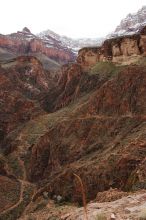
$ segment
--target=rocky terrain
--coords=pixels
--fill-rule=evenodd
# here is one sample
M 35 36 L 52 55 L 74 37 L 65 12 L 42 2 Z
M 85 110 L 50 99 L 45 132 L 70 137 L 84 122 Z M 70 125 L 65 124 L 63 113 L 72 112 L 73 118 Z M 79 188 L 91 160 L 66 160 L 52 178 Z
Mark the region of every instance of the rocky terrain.
M 37 57 L 37 54 L 42 54 L 51 59 L 52 62 L 56 61 L 56 62 L 61 64 L 64 63 L 71 61 L 75 59 L 75 54 L 69 49 L 58 44 L 58 42 L 53 39 L 55 41 L 53 45 L 48 43 L 48 42 L 43 41 L 38 37 L 31 33 L 29 29 L 25 28 L 21 31 L 17 31 L 19 32 L 8 35 L 0 35 L 0 47 L 8 53 L 8 52 L 13 54 L 13 56 L 16 56 L 25 54 L 30 55 L 35 54 Z
M 104 39 L 87 39 L 89 38 L 81 39 L 76 39 L 76 40 L 63 36 L 61 36 L 49 30 L 40 33 L 36 35 L 33 34 L 29 29 L 25 27 L 22 31 L 18 31 L 17 33 L 13 33 L 8 35 L 0 35 L 0 60 L 8 59 L 17 57 L 19 55 L 30 55 L 34 56 L 40 60 L 43 64 L 45 69 L 58 70 L 61 64 L 67 63 L 75 60 L 78 50 L 83 47 L 86 46 L 100 45 L 103 40 Z
M 84 70 L 87 70 L 94 66 L 97 62 L 102 61 L 110 61 L 117 64 L 126 65 L 134 63 L 139 60 L 139 57 L 141 60 L 141 56 L 145 56 L 146 50 L 146 29 L 144 26 L 137 34 L 131 35 L 122 36 L 105 40 L 101 47 L 93 47 L 83 48 L 79 51 L 79 55 L 77 59 L 78 63 L 80 63 L 80 64 Z
M 84 201 L 89 202 L 87 209 L 88 219 L 143 219 L 142 215 L 145 210 L 146 165 L 146 50 L 146 26 L 135 35 L 120 37 L 105 41 L 101 47 L 80 49 L 76 62 L 63 65 L 60 71 L 56 73 L 46 70 L 41 62 L 35 56 L 22 56 L 0 60 L 0 103 L 1 107 L 0 116 L 0 220 L 11 220 L 20 219 L 24 220 L 37 219 L 47 220 L 58 219 L 68 220 L 83 219 L 83 208 L 78 207 L 83 205 L 82 197 L 85 193 Z M 80 177 L 79 181 L 76 175 Z
M 146 6 L 143 6 L 139 11 L 138 9 L 137 13 L 129 14 L 126 16 L 117 27 L 113 33 L 108 35 L 109 38 L 114 37 L 126 35 L 132 35 L 140 31 L 140 29 L 146 25 Z
M 43 69 L 41 62 L 34 57 L 28 56 L 21 56 L 7 61 L 1 62 L 0 73 L 0 86 L 1 84 L 0 93 L 0 125 L 1 139 L 12 130 L 18 126 L 26 121 L 28 121 L 35 116 L 44 113 L 44 111 L 41 107 L 39 101 L 38 101 L 45 92 L 54 87 L 57 80 L 57 76 L 53 72 L 53 77 L 50 72 Z
M 105 38 L 83 38 L 73 39 L 65 36 L 61 36 L 57 34 L 52 31 L 48 30 L 41 32 L 40 33 L 36 35 L 41 38 L 41 39 L 49 44 L 54 44 L 54 41 L 59 42 L 57 43 L 61 45 L 60 46 L 66 47 L 70 49 L 75 53 L 77 53 L 80 48 L 87 46 L 98 46 L 96 45 L 100 46 L 104 39 Z
M 127 219 L 132 220 L 144 219 L 146 202 L 145 200 L 146 196 L 146 193 L 143 189 L 143 191 L 127 195 L 117 190 L 110 190 L 102 193 L 98 193 L 100 194 L 100 198 L 98 198 L 98 194 L 96 200 L 89 203 L 87 207 L 87 218 L 90 220 L 108 220 L 112 219 L 121 220 Z M 28 217 L 32 219 L 38 219 L 45 220 L 47 215 L 48 219 L 51 219 L 71 220 L 78 219 L 76 220 L 81 220 L 85 219 L 85 212 L 83 208 L 81 208 L 71 205 L 61 205 L 61 204 L 57 206 L 53 201 L 45 199 L 46 198 L 41 197 L 36 201 L 38 202 L 33 204 L 33 206 L 27 208 L 27 209 L 24 213 L 21 219 L 24 220 L 28 219 Z M 45 205 L 43 206 L 41 210 L 38 209 L 37 212 L 32 211 L 38 208 L 38 203 L 41 206 Z M 52 218 L 50 217 L 55 216 Z M 46 205 L 44 204 L 47 203 Z

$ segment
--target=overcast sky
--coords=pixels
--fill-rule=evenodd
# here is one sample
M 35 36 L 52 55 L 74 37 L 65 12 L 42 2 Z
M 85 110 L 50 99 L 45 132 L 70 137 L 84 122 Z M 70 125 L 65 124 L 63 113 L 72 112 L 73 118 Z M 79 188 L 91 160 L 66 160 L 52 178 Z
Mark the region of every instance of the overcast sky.
M 106 35 L 110 32 L 114 30 L 121 20 L 123 18 L 129 13 L 137 12 L 142 6 L 146 5 L 146 0 L 1 0 L 0 5 L 1 9 L 0 16 L 0 33 L 5 34 L 15 32 L 22 29 L 23 27 L 27 26 L 33 33 L 37 33 L 47 29 L 49 29 L 59 34 L 64 35 L 75 38 L 84 37 L 101 37 Z

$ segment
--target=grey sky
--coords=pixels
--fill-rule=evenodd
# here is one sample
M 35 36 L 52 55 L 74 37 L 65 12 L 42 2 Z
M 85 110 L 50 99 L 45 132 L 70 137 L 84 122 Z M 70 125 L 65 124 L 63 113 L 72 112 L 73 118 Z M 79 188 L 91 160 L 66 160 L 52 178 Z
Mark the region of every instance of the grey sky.
M 114 30 L 116 26 L 120 23 L 121 19 L 125 17 L 128 13 L 132 13 L 137 11 L 144 5 L 146 5 L 146 0 L 1 0 L 0 27 L 0 33 L 5 34 L 15 32 L 21 29 L 26 26 L 31 29 L 32 33 L 37 33 L 44 30 L 49 29 L 59 34 L 65 35 L 76 38 L 79 37 L 101 37 L 106 35 L 110 32 Z

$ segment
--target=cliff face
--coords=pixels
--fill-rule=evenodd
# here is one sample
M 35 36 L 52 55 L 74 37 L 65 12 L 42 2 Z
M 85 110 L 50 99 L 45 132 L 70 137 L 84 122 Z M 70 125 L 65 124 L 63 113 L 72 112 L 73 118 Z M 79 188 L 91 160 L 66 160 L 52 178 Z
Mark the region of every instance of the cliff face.
M 49 112 L 53 112 L 58 110 L 69 105 L 71 103 L 82 97 L 85 94 L 89 93 L 96 88 L 97 88 L 108 79 L 109 76 L 105 74 L 100 78 L 98 75 L 94 74 L 90 74 L 83 72 L 82 67 L 77 63 L 70 63 L 72 64 L 67 64 L 62 66 L 61 73 L 57 83 L 57 87 L 48 92 L 42 100 L 41 103 L 44 109 Z
M 49 58 L 62 64 L 65 63 L 72 61 L 75 59 L 75 54 L 69 49 L 60 45 L 56 44 L 55 45 L 49 44 L 44 40 L 32 34 L 29 30 L 25 29 L 23 29 L 23 31 L 8 35 L 0 35 L 0 47 L 4 49 L 6 49 L 11 52 L 13 52 L 17 55 L 27 54 L 34 53 L 40 53 L 45 55 Z
M 137 33 L 146 23 L 146 6 L 144 6 L 136 13 L 132 14 L 128 14 L 126 18 L 122 20 L 120 24 L 117 27 L 115 31 L 115 32 L 112 33 L 111 36 L 115 36 L 116 37 L 121 35 L 132 34 Z
M 24 41 L 22 44 L 21 40 L 15 39 L 13 39 L 7 36 L 1 35 L 0 36 L 0 47 L 5 48 L 15 53 L 26 53 L 28 52 L 28 48 L 29 46 L 27 41 Z
M 126 36 L 115 38 L 110 39 L 105 41 L 101 47 L 95 48 L 84 48 L 79 51 L 79 56 L 78 54 L 77 62 L 82 66 L 84 70 L 88 70 L 90 67 L 94 66 L 97 62 L 102 61 L 112 61 L 113 63 L 122 64 L 129 64 L 134 62 L 139 59 L 140 56 L 145 56 L 146 54 L 146 30 L 145 26 L 140 32 L 139 34 L 134 35 L 130 36 Z
M 0 128 L 1 132 L 4 136 L 15 128 L 31 118 L 44 112 L 39 103 L 39 99 L 41 95 L 53 87 L 55 83 L 55 79 L 51 76 L 50 72 L 44 71 L 42 64 L 34 57 L 30 57 L 22 56 L 15 59 L 10 60 L 1 64 L 0 73 L 0 107 L 1 105 L 0 112 Z
M 40 52 L 44 54 L 48 57 L 60 63 L 69 62 L 74 60 L 75 56 L 74 54 L 70 52 L 66 47 L 66 49 L 62 49 L 50 47 L 51 48 L 46 47 L 46 46 L 42 41 L 37 39 L 32 39 L 34 40 L 30 41 L 29 46 L 29 52 L 36 53 Z
M 58 85 L 66 89 L 63 94 L 64 89 L 60 90 L 60 97 L 57 96 L 55 103 L 60 103 L 61 110 L 39 118 L 29 124 L 18 134 L 17 139 L 20 145 L 24 140 L 24 147 L 31 149 L 27 154 L 29 163 L 27 161 L 27 179 L 32 182 L 37 183 L 41 189 L 36 193 L 35 198 L 39 197 L 44 191 L 48 191 L 50 198 L 54 195 L 60 195 L 66 200 L 76 201 L 81 202 L 80 187 L 74 177 L 73 173 L 77 173 L 82 179 L 84 183 L 88 200 L 95 198 L 97 192 L 106 190 L 111 187 L 126 191 L 140 189 L 144 186 L 146 180 L 145 171 L 145 157 L 146 153 L 145 134 L 145 127 L 146 99 L 145 95 L 146 75 L 145 66 L 131 66 L 125 67 L 114 77 L 111 75 L 103 80 L 98 70 L 96 76 L 90 78 L 90 73 L 83 78 L 84 73 L 80 71 L 79 66 L 75 65 L 69 67 L 65 66 L 60 80 Z M 87 90 L 86 83 L 88 85 L 95 83 L 93 87 Z M 78 95 L 75 92 L 78 87 Z M 75 85 L 76 80 L 80 82 Z M 72 101 L 72 105 L 67 105 Z M 72 87 L 71 93 L 69 93 Z

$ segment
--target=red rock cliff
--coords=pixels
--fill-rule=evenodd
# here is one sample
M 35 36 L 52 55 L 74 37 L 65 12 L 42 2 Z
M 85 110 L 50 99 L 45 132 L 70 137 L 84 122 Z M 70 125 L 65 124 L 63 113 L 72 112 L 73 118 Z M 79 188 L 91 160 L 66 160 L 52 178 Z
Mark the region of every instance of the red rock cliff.
M 91 48 L 84 48 L 80 50 L 78 55 L 77 62 L 81 65 L 84 70 L 86 70 L 95 65 L 97 62 L 102 61 L 111 61 L 115 63 L 122 64 L 129 64 L 134 62 L 140 58 L 138 57 L 145 56 L 146 54 L 146 27 L 144 27 L 138 34 L 132 35 L 109 39 L 105 41 L 101 47 Z
M 63 47 L 60 46 L 56 44 L 57 45 L 50 45 L 41 39 L 34 35 L 30 32 L 26 32 L 24 29 L 22 32 L 18 32 L 10 35 L 0 35 L 0 47 L 9 51 L 20 55 L 25 54 L 36 53 L 40 53 L 46 55 L 47 57 L 52 59 L 62 64 L 65 63 L 72 61 L 75 59 L 75 55 L 70 49 Z

